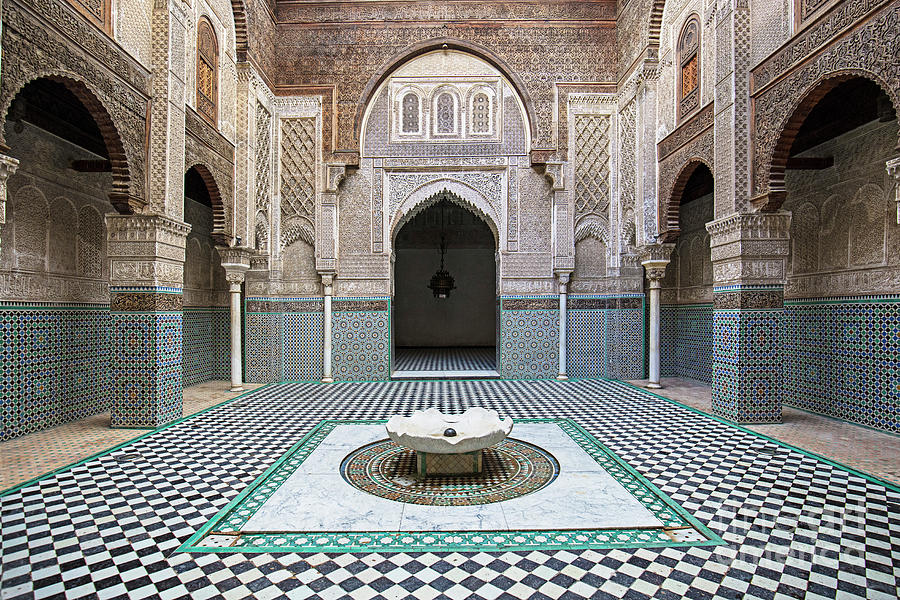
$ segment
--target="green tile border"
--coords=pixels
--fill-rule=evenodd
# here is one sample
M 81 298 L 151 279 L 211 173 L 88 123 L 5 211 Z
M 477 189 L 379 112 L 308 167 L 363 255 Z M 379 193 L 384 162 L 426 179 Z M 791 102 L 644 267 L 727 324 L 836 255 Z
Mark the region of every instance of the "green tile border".
M 232 402 L 276 384 L 272 383 L 267 383 L 255 389 L 246 391 L 232 398 L 223 401 L 199 411 L 182 417 L 164 425 L 154 428 L 134 427 L 136 428 L 110 427 L 114 429 L 151 430 L 106 449 L 99 451 L 84 458 L 45 473 L 13 486 L 0 492 L 0 499 L 22 489 L 30 486 L 52 476 L 67 471 L 92 460 L 107 455 L 156 433 Z M 73 422 L 59 425 L 63 426 Z
M 513 551 L 721 545 L 725 542 L 585 430 L 572 419 L 514 419 L 518 423 L 552 423 L 557 425 L 640 503 L 665 525 L 657 528 L 627 528 L 548 530 L 411 532 L 288 532 L 242 533 L 241 528 L 314 451 L 323 440 L 339 425 L 361 425 L 384 424 L 387 420 L 323 420 L 190 538 L 177 549 L 182 552 L 226 553 L 295 552 L 407 552 L 416 551 L 439 552 Z M 690 542 L 677 542 L 666 532 L 673 529 L 690 529 L 700 533 L 706 540 Z M 229 546 L 215 547 L 196 545 L 208 535 L 222 535 L 234 538 Z

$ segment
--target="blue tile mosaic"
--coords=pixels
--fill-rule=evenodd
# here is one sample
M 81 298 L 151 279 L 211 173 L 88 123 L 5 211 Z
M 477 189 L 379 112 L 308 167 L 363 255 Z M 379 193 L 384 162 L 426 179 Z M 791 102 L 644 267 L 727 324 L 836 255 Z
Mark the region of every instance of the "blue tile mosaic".
M 558 373 L 559 327 L 559 314 L 557 296 L 501 297 L 499 352 L 500 356 L 499 371 L 502 378 L 509 379 L 536 379 L 555 378 Z
M 0 303 L 0 441 L 6 440 L 106 411 L 109 407 L 108 371 L 110 314 L 108 305 L 59 304 L 23 305 L 12 303 Z
M 661 376 L 666 377 L 678 377 L 694 379 L 708 384 L 712 384 L 713 340 L 713 304 L 703 304 L 701 305 L 676 305 L 662 306 L 660 314 L 661 340 Z
M 320 380 L 323 376 L 323 313 L 287 313 L 283 315 L 284 330 L 282 355 L 283 359 L 283 379 L 290 381 L 299 381 Z
M 362 310 L 334 311 L 332 315 L 332 358 L 333 376 L 336 381 L 374 381 L 391 379 L 391 351 L 390 304 L 387 298 L 381 298 L 376 301 L 384 304 L 387 310 Z M 347 302 L 368 302 L 371 300 L 346 299 Z
M 206 308 L 184 308 L 183 351 L 183 383 L 185 387 L 212 380 L 226 380 L 230 378 L 230 312 L 228 307 L 210 307 Z
M 787 405 L 839 418 L 894 433 L 900 433 L 900 296 L 885 296 L 785 302 L 781 342 L 784 378 L 783 402 Z

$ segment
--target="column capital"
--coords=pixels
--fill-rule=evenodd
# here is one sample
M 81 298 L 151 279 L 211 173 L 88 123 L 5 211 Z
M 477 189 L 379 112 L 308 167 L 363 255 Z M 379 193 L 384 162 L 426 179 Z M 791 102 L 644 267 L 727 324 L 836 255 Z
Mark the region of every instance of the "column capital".
M 665 276 L 666 268 L 670 261 L 671 254 L 675 247 L 675 243 L 663 243 L 646 245 L 639 247 L 639 256 L 641 264 L 645 268 L 646 277 L 653 283 L 659 283 Z
M 107 249 L 110 262 L 110 285 L 117 287 L 182 287 L 186 240 L 191 227 L 186 223 L 168 216 L 159 214 L 137 214 L 133 215 L 107 214 L 106 219 L 108 245 Z
M 18 160 L 0 153 L 0 225 L 4 224 L 6 220 L 5 212 L 7 196 L 7 182 L 9 177 L 16 172 L 19 164 Z
M 900 157 L 896 157 L 885 162 L 887 172 L 893 181 L 892 182 L 894 193 L 894 199 L 897 204 L 897 223 L 900 224 Z
M 707 223 L 706 228 L 710 235 L 711 257 L 713 264 L 713 280 L 715 286 L 783 285 L 786 274 L 786 261 L 790 248 L 790 235 L 791 213 L 783 211 L 768 213 L 738 213 Z

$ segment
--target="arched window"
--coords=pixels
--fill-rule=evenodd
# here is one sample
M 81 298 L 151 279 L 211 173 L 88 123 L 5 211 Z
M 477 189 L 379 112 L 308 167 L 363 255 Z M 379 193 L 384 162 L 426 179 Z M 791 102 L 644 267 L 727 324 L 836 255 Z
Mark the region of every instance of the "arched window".
M 196 95 L 197 112 L 213 125 L 217 127 L 218 47 L 215 33 L 209 21 L 204 16 L 198 23 Z
M 402 133 L 419 133 L 420 129 L 419 120 L 420 122 L 420 102 L 418 96 L 412 92 L 408 92 L 403 96 L 402 103 Z
M 472 97 L 472 132 L 478 134 L 486 134 L 491 133 L 491 109 L 489 96 L 485 93 L 479 92 Z
M 456 121 L 455 98 L 450 92 L 443 92 L 438 95 L 436 103 L 436 114 L 435 118 L 436 132 L 440 134 L 450 134 L 455 133 L 456 129 L 455 119 Z
M 678 89 L 679 111 L 679 118 L 683 118 L 699 107 L 700 65 L 699 53 L 700 45 L 700 21 L 696 15 L 692 15 L 685 24 L 680 35 L 678 46 L 679 72 L 678 77 L 679 85 Z

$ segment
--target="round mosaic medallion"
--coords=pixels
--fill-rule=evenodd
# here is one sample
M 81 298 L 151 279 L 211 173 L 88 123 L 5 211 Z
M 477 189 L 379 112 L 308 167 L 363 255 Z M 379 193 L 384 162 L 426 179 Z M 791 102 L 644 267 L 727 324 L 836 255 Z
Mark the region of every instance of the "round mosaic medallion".
M 365 492 L 387 499 L 405 503 L 446 506 L 480 505 L 508 500 L 539 490 L 553 481 L 559 473 L 559 463 L 550 453 L 532 444 L 508 437 L 502 442 L 483 451 L 483 472 L 478 475 L 460 476 L 456 475 L 436 476 L 420 479 L 416 477 L 416 457 L 414 451 L 402 447 L 389 440 L 378 441 L 355 450 L 342 461 L 340 468 L 342 476 L 348 483 Z

